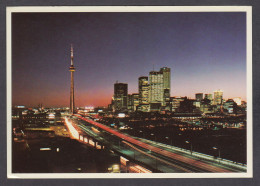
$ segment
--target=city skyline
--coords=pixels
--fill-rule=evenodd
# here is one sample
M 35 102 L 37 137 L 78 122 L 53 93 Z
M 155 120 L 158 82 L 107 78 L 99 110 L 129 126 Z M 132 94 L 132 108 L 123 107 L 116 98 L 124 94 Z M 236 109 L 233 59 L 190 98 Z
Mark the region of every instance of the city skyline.
M 127 83 L 129 88 L 129 93 L 138 93 L 138 77 L 147 76 L 153 68 L 157 69 L 164 66 L 170 67 L 172 71 L 171 86 L 171 96 L 186 96 L 194 98 L 196 93 L 213 94 L 214 90 L 223 89 L 225 99 L 239 97 L 246 101 L 246 18 L 245 13 L 79 13 L 75 14 L 67 13 L 52 14 L 17 13 L 13 14 L 13 85 L 13 105 L 37 106 L 40 102 L 47 106 L 69 106 L 69 74 L 67 70 L 70 62 L 69 49 L 72 42 L 74 49 L 74 63 L 77 70 L 75 74 L 75 107 L 88 105 L 101 106 L 106 106 L 110 103 L 113 92 L 113 86 L 116 81 Z

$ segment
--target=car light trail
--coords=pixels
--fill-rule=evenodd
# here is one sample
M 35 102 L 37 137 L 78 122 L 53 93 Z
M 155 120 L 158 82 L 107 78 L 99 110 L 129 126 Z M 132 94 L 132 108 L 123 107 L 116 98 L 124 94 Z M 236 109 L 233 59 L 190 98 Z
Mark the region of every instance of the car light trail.
M 161 149 L 135 139 L 125 134 L 123 134 L 113 129 L 109 128 L 109 127 L 94 121 L 80 116 L 81 115 L 74 115 L 77 117 L 85 121 L 102 129 L 126 141 L 136 145 L 145 149 L 150 150 L 155 153 L 157 153 L 172 159 L 200 168 L 206 170 L 210 172 L 232 172 L 232 171 L 222 168 L 212 165 L 206 163 L 187 157 L 185 157 L 181 155 Z
M 148 153 L 141 150 L 137 148 L 131 144 L 127 142 L 123 141 L 123 143 L 124 143 L 137 151 L 143 154 L 145 154 L 145 155 L 155 159 L 169 165 L 179 169 L 185 172 L 188 172 L 190 173 L 193 172 L 187 169 L 174 164 L 160 158 L 157 158 L 156 156 L 149 154 Z
M 65 121 L 65 123 L 70 133 L 72 138 L 79 139 L 79 133 L 68 119 L 66 116 Z

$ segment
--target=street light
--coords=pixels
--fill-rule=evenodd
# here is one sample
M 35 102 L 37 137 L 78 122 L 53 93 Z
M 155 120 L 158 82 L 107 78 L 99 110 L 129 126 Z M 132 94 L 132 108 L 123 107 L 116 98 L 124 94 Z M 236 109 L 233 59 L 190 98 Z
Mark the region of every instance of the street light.
M 143 138 L 144 138 L 144 134 L 142 130 L 138 131 L 143 134 Z
M 188 144 L 190 143 L 190 150 L 192 156 L 192 143 L 191 142 L 187 141 L 184 142 Z
M 164 137 L 168 140 L 169 140 L 169 137 L 168 136 Z M 171 139 L 170 143 L 171 141 L 170 145 L 172 146 L 172 137 Z
M 220 157 L 221 159 L 220 154 L 220 149 L 216 147 L 212 147 L 212 149 L 217 150 L 218 150 L 218 154 L 219 164 L 220 162 Z
M 156 136 L 152 133 L 151 132 L 151 136 L 154 136 L 154 141 L 156 141 Z

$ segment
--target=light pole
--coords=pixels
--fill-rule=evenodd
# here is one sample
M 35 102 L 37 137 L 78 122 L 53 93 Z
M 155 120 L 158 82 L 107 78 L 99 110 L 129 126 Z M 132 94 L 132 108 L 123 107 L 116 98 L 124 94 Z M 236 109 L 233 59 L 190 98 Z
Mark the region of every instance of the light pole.
M 185 143 L 190 144 L 190 150 L 192 156 L 192 143 L 189 141 L 185 141 Z
M 138 131 L 143 134 L 143 138 L 144 138 L 144 134 L 142 130 Z
M 171 137 L 170 145 L 172 146 L 172 139 Z M 164 137 L 168 140 L 169 140 L 169 137 L 168 136 Z
M 156 141 L 156 138 L 154 134 L 152 133 L 151 132 L 151 136 L 154 136 L 154 141 Z
M 218 154 L 219 164 L 220 162 L 220 157 L 221 159 L 220 154 L 220 149 L 216 147 L 212 147 L 212 149 L 217 150 L 218 150 Z

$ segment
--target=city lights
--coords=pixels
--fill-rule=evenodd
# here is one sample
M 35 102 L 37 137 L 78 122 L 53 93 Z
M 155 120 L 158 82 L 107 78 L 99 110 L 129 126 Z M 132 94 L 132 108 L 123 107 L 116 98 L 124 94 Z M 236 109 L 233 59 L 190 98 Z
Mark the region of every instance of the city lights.
M 40 151 L 50 151 L 52 149 L 50 148 L 40 148 Z

